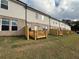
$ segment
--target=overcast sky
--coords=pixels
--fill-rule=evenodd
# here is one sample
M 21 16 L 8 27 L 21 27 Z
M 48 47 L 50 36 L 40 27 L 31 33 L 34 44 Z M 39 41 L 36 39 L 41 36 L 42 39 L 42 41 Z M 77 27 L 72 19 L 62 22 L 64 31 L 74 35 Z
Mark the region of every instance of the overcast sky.
M 22 0 L 22 1 L 27 3 L 28 5 L 37 9 L 50 15 L 53 17 L 55 17 L 59 19 L 79 19 L 79 0 Z

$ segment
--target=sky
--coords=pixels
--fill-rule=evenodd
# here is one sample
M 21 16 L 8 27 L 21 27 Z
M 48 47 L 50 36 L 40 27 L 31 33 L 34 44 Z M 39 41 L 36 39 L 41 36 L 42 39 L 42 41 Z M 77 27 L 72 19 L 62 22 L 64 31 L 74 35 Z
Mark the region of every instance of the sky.
M 79 0 L 21 0 L 26 3 L 30 6 L 45 13 L 49 15 L 58 19 L 73 19 L 71 20 L 75 19 L 79 19 Z

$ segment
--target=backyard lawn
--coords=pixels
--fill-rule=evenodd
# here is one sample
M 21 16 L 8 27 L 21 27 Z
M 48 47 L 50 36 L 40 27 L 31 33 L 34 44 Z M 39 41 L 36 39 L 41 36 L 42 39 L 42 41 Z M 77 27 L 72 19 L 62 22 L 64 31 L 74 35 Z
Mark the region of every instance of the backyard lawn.
M 79 35 L 77 34 L 72 34 L 74 35 L 64 36 L 57 36 L 59 37 L 55 36 L 49 35 L 47 39 L 31 40 L 33 39 L 27 40 L 26 39 L 26 38 L 22 36 L 23 37 L 19 36 L 21 37 L 0 37 L 0 59 L 79 59 Z

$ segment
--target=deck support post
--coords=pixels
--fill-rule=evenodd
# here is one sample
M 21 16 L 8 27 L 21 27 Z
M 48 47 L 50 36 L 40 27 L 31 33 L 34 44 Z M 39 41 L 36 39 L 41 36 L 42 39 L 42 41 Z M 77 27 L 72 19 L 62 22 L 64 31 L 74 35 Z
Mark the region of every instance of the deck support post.
M 27 25 L 27 40 L 29 40 L 29 27 Z
M 28 41 L 29 39 L 29 27 L 27 26 L 25 26 L 25 35 L 27 39 Z
M 48 31 L 46 29 L 45 34 L 47 40 Z
M 37 40 L 37 31 L 34 31 L 35 40 Z

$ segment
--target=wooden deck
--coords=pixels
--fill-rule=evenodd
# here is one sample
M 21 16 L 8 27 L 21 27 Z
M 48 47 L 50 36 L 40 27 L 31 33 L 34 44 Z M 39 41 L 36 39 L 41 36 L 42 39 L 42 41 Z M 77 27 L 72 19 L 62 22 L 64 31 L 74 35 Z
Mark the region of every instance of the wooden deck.
M 63 31 L 59 31 L 58 29 L 50 29 L 50 30 L 49 34 L 52 35 L 57 35 L 58 37 L 58 35 L 62 36 L 63 35 Z
M 29 31 L 29 36 L 35 39 L 35 40 L 38 39 L 43 38 L 47 38 L 47 34 L 48 36 L 47 31 L 41 30 L 36 31 L 32 30 L 33 31 Z
M 27 27 L 25 27 L 25 35 L 27 39 L 28 40 L 29 40 L 29 36 L 30 37 L 36 40 L 42 38 L 47 38 L 48 34 L 48 31 L 46 30 L 36 30 L 38 31 L 33 30 L 29 30 L 29 28 Z
M 29 28 L 27 27 L 25 27 L 25 35 L 27 39 L 28 40 L 29 40 L 29 36 L 30 37 L 36 40 L 42 38 L 47 38 L 48 34 L 48 30 L 29 30 Z M 49 32 L 49 34 L 54 35 L 61 36 L 65 35 L 69 35 L 69 34 L 73 33 L 73 32 L 66 30 L 62 30 L 54 29 L 50 29 Z
M 53 35 L 57 35 L 60 36 L 73 34 L 74 32 L 67 30 L 60 30 L 54 29 L 50 29 L 50 30 L 49 34 Z

